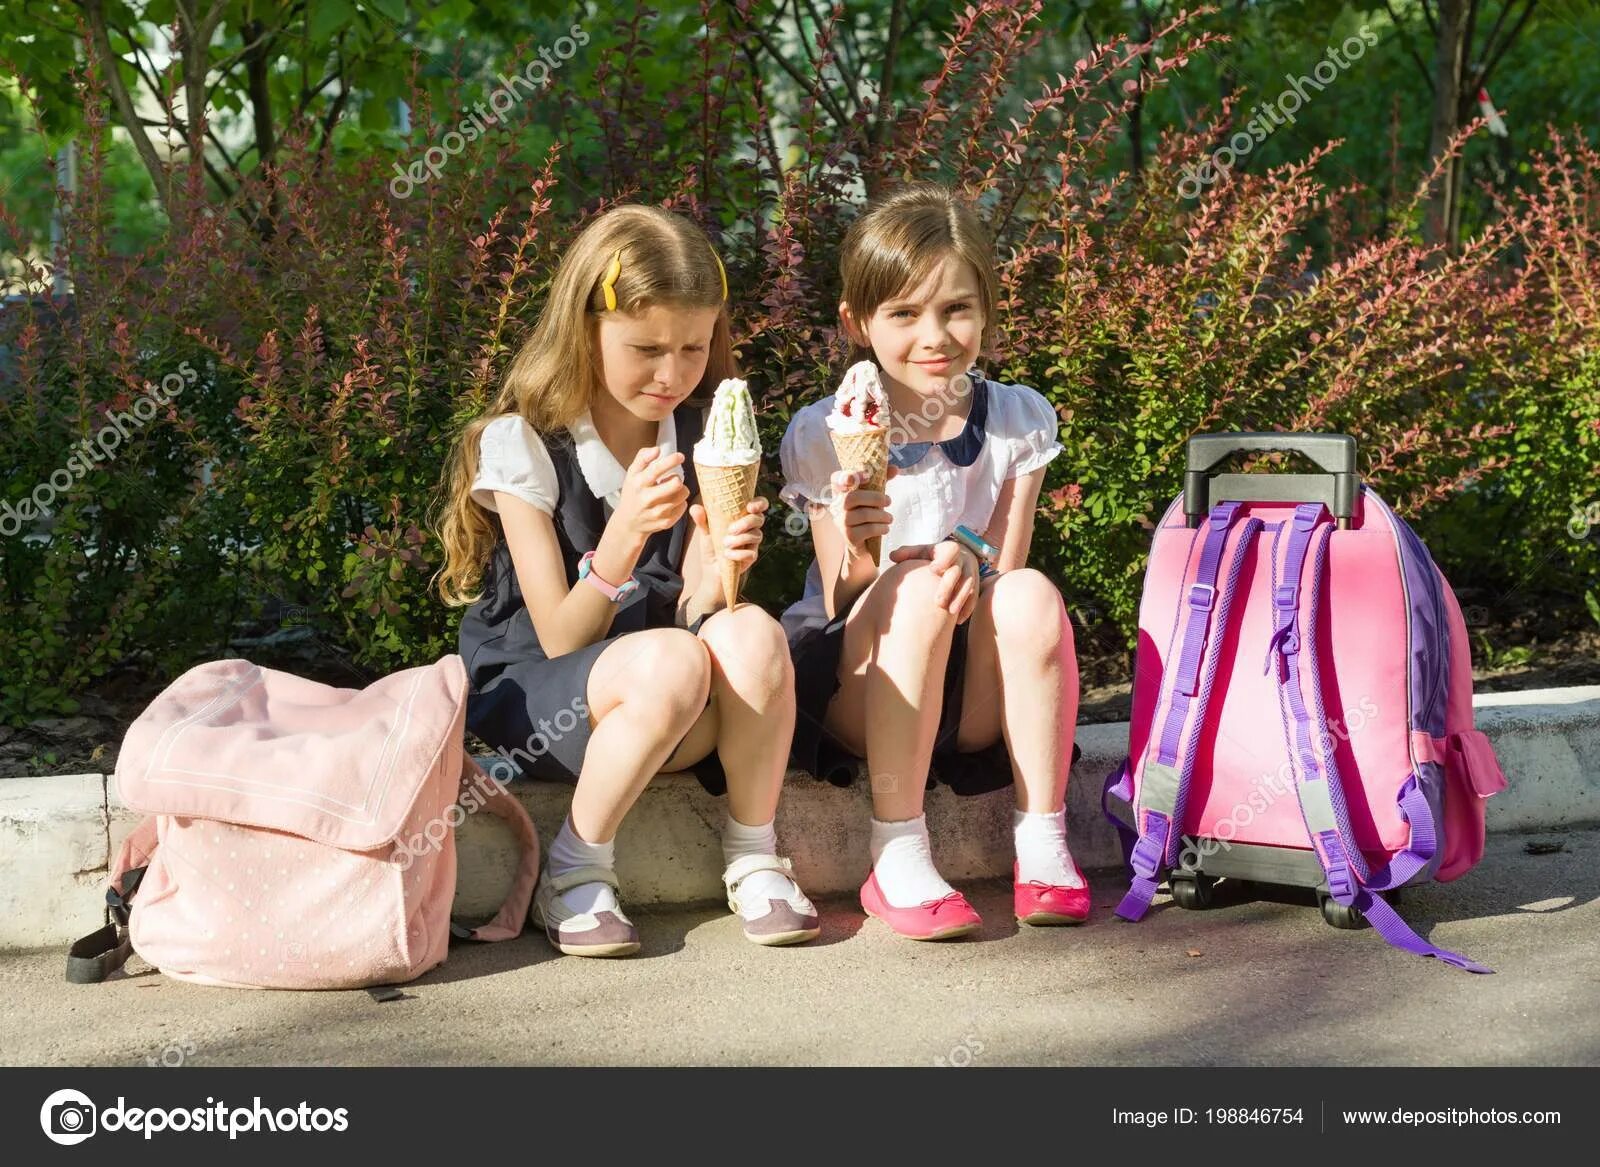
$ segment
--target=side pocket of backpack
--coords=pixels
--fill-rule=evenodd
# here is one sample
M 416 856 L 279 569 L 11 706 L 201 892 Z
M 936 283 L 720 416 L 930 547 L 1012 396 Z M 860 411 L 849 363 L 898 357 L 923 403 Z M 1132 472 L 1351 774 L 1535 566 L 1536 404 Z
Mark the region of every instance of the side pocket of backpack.
M 1506 788 L 1507 782 L 1487 736 L 1477 729 L 1448 735 L 1444 749 L 1446 854 L 1437 874 L 1438 880 L 1449 881 L 1466 873 L 1482 859 L 1485 842 L 1485 799 Z

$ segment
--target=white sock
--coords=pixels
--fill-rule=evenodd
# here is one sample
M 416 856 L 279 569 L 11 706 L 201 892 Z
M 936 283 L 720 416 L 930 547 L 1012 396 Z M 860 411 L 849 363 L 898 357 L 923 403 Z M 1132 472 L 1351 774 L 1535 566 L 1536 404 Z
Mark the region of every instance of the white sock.
M 550 874 L 557 875 L 579 868 L 595 866 L 614 869 L 614 841 L 598 844 L 585 842 L 574 831 L 569 817 L 564 822 L 548 852 L 547 869 Z M 569 909 L 578 914 L 608 910 L 620 913 L 620 906 L 612 888 L 602 881 L 576 885 L 556 897 Z
M 872 819 L 870 849 L 878 885 L 886 900 L 892 907 L 916 907 L 923 903 L 942 898 L 955 890 L 941 876 L 933 863 L 925 815 L 911 820 L 888 822 Z
M 1065 807 L 1054 813 L 1013 812 L 1015 849 L 1019 867 L 1020 882 L 1039 881 L 1050 885 L 1076 888 L 1084 886 L 1077 873 L 1066 839 Z
M 722 839 L 725 867 L 731 866 L 736 860 L 751 855 L 761 856 L 778 854 L 774 821 L 758 826 L 751 826 L 740 823 L 729 815 L 725 820 Z M 769 899 L 787 900 L 799 889 L 796 883 L 781 872 L 766 870 L 755 872 L 745 878 L 739 888 L 741 902 L 757 918 L 767 913 Z

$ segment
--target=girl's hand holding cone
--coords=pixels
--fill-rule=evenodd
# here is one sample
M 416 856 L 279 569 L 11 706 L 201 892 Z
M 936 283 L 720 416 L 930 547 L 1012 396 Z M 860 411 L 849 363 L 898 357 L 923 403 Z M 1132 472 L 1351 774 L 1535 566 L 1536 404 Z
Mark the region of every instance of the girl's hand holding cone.
M 706 507 L 697 501 L 689 507 L 691 520 L 700 533 L 702 550 L 702 589 L 705 596 L 723 598 L 720 576 L 722 562 L 735 564 L 742 578 L 756 562 L 762 541 L 765 516 L 769 506 L 768 500 L 758 496 L 746 504 L 746 513 L 729 524 L 725 538 L 726 547 L 718 548 L 710 531 Z
M 846 554 L 852 559 L 867 556 L 878 562 L 877 552 L 883 537 L 888 534 L 892 519 L 889 509 L 889 496 L 882 491 L 867 488 L 863 483 L 865 476 L 862 471 L 838 470 L 831 476 L 830 485 L 836 500 L 836 511 L 846 546 Z M 885 482 L 897 472 L 890 464 L 885 475 Z
M 745 380 L 727 377 L 718 384 L 708 411 L 704 436 L 694 445 L 694 463 L 701 492 L 700 513 L 693 520 L 703 532 L 703 543 L 708 548 L 706 564 L 710 576 L 718 582 L 725 607 L 736 607 L 743 574 L 754 562 L 759 541 L 759 521 L 768 504 L 756 498 L 756 484 L 760 469 L 761 449 L 753 402 Z M 757 516 L 754 546 L 749 543 L 751 514 Z

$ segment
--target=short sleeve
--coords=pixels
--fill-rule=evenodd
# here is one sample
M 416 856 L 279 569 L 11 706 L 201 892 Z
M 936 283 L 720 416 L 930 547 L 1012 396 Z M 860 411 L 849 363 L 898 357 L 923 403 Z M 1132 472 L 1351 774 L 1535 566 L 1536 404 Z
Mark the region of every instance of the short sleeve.
M 472 499 L 490 511 L 498 511 L 493 494 L 498 491 L 520 498 L 547 514 L 554 514 L 559 494 L 556 471 L 542 440 L 525 419 L 515 414 L 494 419 L 481 433 L 479 467 L 471 489 Z
M 825 503 L 829 500 L 831 475 L 839 467 L 827 429 L 825 412 L 814 407 L 807 407 L 793 415 L 780 446 L 780 461 L 785 483 L 780 492 L 780 501 L 796 510 L 801 510 L 810 502 Z
M 1046 465 L 1063 451 L 1058 439 L 1059 418 L 1050 402 L 1035 389 L 1020 385 L 1002 386 L 1002 407 L 1000 413 L 998 431 L 990 436 L 1002 438 L 1010 455 L 1004 476 L 1007 480 L 1027 474 Z

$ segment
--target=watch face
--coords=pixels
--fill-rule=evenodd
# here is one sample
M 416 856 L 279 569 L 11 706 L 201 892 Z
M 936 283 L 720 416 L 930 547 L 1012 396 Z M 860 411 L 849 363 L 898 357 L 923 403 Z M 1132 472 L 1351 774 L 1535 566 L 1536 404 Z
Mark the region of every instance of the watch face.
M 971 551 L 982 561 L 987 561 L 991 558 L 992 550 L 983 539 L 964 527 L 958 527 L 952 537 L 959 543 Z

